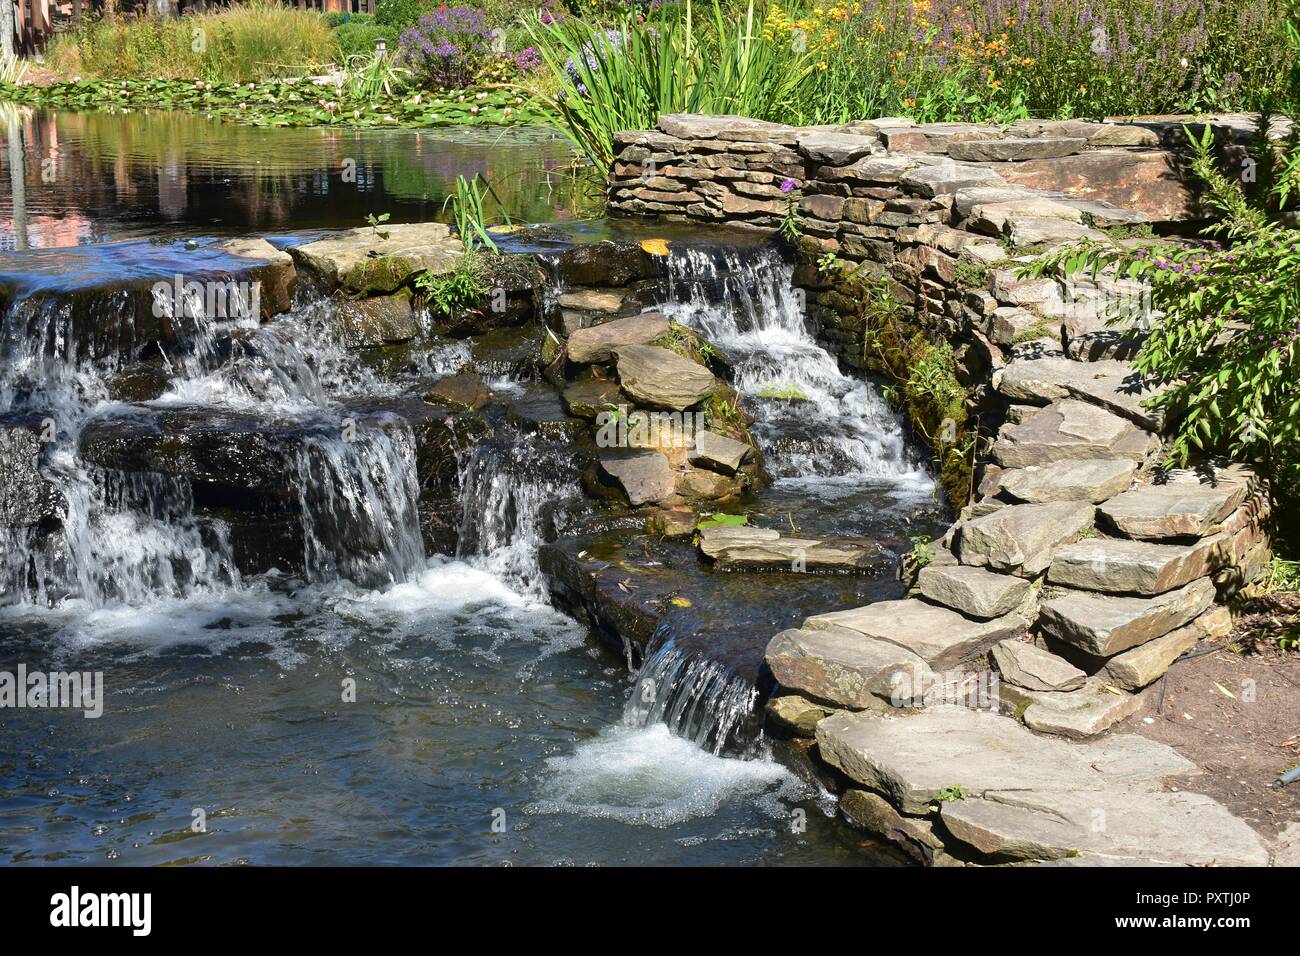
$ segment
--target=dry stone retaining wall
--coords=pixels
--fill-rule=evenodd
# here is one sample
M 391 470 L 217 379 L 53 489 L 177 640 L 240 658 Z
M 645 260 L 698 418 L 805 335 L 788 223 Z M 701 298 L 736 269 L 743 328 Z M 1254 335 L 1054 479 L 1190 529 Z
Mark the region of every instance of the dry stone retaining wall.
M 829 254 L 883 284 L 907 307 L 909 330 L 952 345 L 982 440 L 971 501 L 925 559 L 904 562 L 909 596 L 812 617 L 771 639 L 766 660 L 781 689 L 769 705 L 769 720 L 840 794 L 844 813 L 925 863 L 1088 857 L 1186 863 L 1267 861 L 1257 834 L 1211 799 L 1165 792 L 1161 778 L 1192 769 L 1175 751 L 1128 733 L 1091 739 L 1140 709 L 1142 692 L 1201 639 L 1226 636 L 1232 621 L 1221 601 L 1258 575 L 1271 556 L 1265 532 L 1269 495 L 1249 467 L 1219 461 L 1188 470 L 1162 467 L 1162 415 L 1145 404 L 1153 393 L 1129 362 L 1141 342 L 1142 287 L 1113 277 L 1084 282 L 1020 278 L 1018 267 L 1049 248 L 1084 237 L 1120 239 L 1138 231 L 1188 232 L 1202 214 L 1183 168 L 1186 117 L 1151 118 L 1134 122 L 1026 122 L 1000 127 L 885 120 L 801 129 L 742 118 L 670 115 L 655 130 L 620 133 L 609 185 L 610 207 L 619 214 L 683 219 L 776 232 L 797 208 L 810 321 L 847 366 L 871 368 L 870 340 L 854 290 L 813 260 Z M 1250 117 L 1210 118 L 1227 161 L 1240 161 Z M 1087 823 L 1109 809 L 1124 819 L 1101 833 Z M 1136 304 L 1126 325 L 1107 322 L 1125 304 Z

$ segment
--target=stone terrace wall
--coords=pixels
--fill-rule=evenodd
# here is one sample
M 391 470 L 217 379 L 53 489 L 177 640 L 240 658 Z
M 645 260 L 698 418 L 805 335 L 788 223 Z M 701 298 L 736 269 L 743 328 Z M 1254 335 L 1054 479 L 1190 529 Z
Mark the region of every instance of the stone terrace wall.
M 873 361 L 854 288 L 817 270 L 813 258 L 828 253 L 887 286 L 908 309 L 909 331 L 952 344 L 980 437 L 973 495 L 923 567 L 904 561 L 910 597 L 821 615 L 774 637 L 765 655 L 781 691 L 768 705 L 769 720 L 838 792 L 844 813 L 923 860 L 1045 858 L 1079 854 L 1192 863 L 1267 860 L 1257 836 L 1213 801 L 1164 792 L 1160 778 L 1189 768 L 1177 753 L 1134 735 L 1110 735 L 1089 750 L 1061 739 L 1098 735 L 1141 709 L 1142 693 L 1200 639 L 1226 636 L 1232 621 L 1221 601 L 1258 575 L 1272 555 L 1265 534 L 1268 493 L 1248 467 L 1220 462 L 1189 470 L 1162 467 L 1164 420 L 1142 403 L 1153 393 L 1128 362 L 1141 342 L 1142 287 L 1128 280 L 1019 279 L 1018 268 L 1045 250 L 1082 237 L 1127 239 L 1133 231 L 1189 232 L 1202 213 L 1183 168 L 1186 118 L 1167 117 L 1128 122 L 1023 122 L 1003 127 L 882 120 L 801 129 L 740 118 L 670 115 L 654 130 L 619 134 L 608 199 L 615 213 L 711 222 L 775 232 L 796 201 L 805 252 L 798 279 L 809 291 L 809 318 L 846 365 L 867 369 Z M 986 683 L 992 677 L 995 714 L 929 706 L 920 693 Z M 1241 161 L 1251 117 L 1210 118 L 1227 161 Z M 1135 786 L 1151 817 L 1129 814 L 1106 834 L 1088 831 L 1087 814 L 1132 805 Z M 1197 817 L 1196 831 L 1159 822 L 1179 812 Z M 1127 303 L 1138 307 L 1123 327 L 1106 321 Z M 960 785 L 969 799 L 945 802 L 942 791 Z M 998 796 L 1015 792 L 1015 811 Z

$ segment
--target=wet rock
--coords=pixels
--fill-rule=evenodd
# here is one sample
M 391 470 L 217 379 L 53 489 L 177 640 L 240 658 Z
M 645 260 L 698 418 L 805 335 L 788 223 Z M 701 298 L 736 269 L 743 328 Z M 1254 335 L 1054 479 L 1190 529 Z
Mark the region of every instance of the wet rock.
M 1099 407 L 1072 399 L 1064 399 L 1047 406 L 1020 423 L 1003 426 L 992 452 L 994 459 L 1009 468 L 1082 460 L 1124 458 L 1143 464 L 1159 447 L 1159 439 L 1131 423 Z
M 765 658 L 772 673 L 781 686 L 842 707 L 861 709 L 872 705 L 872 698 L 888 700 L 901 683 L 910 687 L 931 676 L 930 668 L 917 655 L 896 644 L 866 637 L 858 631 L 837 627 L 823 627 L 816 629 L 787 629 L 774 636 L 767 646 Z
M 943 791 L 956 787 L 972 797 L 991 790 L 1027 790 L 1053 787 L 1092 791 L 1103 786 L 1101 775 L 1091 768 L 1084 754 L 1063 740 L 1035 735 L 1013 718 L 943 705 L 896 717 L 841 713 L 830 716 L 817 725 L 816 736 L 823 759 L 869 789 L 885 795 L 904 814 L 927 815 Z
M 342 343 L 349 348 L 367 348 L 409 341 L 420 334 L 421 329 L 412 309 L 409 295 L 397 294 L 341 302 L 336 309 Z
M 626 404 L 626 399 L 615 381 L 591 379 L 574 383 L 565 387 L 561 395 L 564 406 L 569 414 L 577 417 L 594 420 L 603 412 L 611 412 Z
M 966 140 L 950 143 L 947 153 L 954 159 L 973 162 L 1013 162 L 1056 158 L 1070 156 L 1081 151 L 1087 143 L 1087 139 L 1068 137 L 1054 137 L 1026 138 L 1009 137 L 1000 139 Z
M 130 403 L 153 401 L 166 392 L 169 382 L 169 374 L 160 361 L 134 363 L 124 367 L 110 377 L 106 384 L 108 395 L 111 401 Z
M 440 275 L 453 271 L 463 254 L 461 240 L 451 237 L 449 226 L 438 223 L 417 223 L 387 226 L 381 231 L 389 234 L 385 239 L 369 227 L 362 227 L 291 249 L 289 253 L 299 265 L 312 271 L 330 288 L 341 286 L 354 292 L 365 294 L 394 292 L 418 272 Z
M 1101 506 L 1099 510 L 1102 517 L 1121 534 L 1137 539 L 1159 539 L 1189 536 L 1198 537 L 1208 534 L 1236 508 L 1245 496 L 1245 485 L 1203 486 L 1177 483 L 1158 485 L 1146 485 L 1120 495 Z
M 1095 736 L 1138 711 L 1142 699 L 1109 686 L 1105 678 L 1089 678 L 1082 688 L 1066 692 L 1056 692 L 1021 689 L 1016 685 L 1003 687 L 1003 700 L 1025 705 L 1021 717 L 1027 727 L 1038 732 L 1076 738 Z
M 1034 577 L 1049 566 L 1058 547 L 1077 538 L 1080 533 L 1093 526 L 1094 507 L 1085 502 L 1060 502 L 1058 503 L 1017 505 L 1004 507 L 991 514 L 965 522 L 961 527 L 958 552 L 961 563 Z
M 694 437 L 694 446 L 689 455 L 690 462 L 731 476 L 737 472 L 746 458 L 752 457 L 753 449 L 749 444 L 732 439 L 707 430 L 699 430 Z
M 476 374 L 470 371 L 463 371 L 454 375 L 446 377 L 433 384 L 425 397 L 427 402 L 476 411 L 486 406 L 491 399 L 491 394 L 486 386 Z
M 857 632 L 869 638 L 897 645 L 911 651 L 937 670 L 943 670 L 987 650 L 993 644 L 1008 637 L 1021 637 L 1025 632 L 1028 623 L 1016 612 L 988 621 L 973 621 L 954 611 L 915 599 L 878 602 L 858 608 L 816 615 L 805 619 L 803 627 L 808 631 L 835 627 Z
M 606 241 L 575 246 L 548 258 L 553 273 L 562 286 L 570 288 L 585 287 L 621 288 L 637 281 L 656 277 L 656 262 L 638 243 Z
M 661 313 L 649 312 L 592 326 L 573 332 L 568 339 L 567 352 L 569 360 L 578 364 L 603 363 L 612 361 L 614 349 L 622 346 L 637 345 L 647 346 L 669 331 L 670 321 Z
M 1065 501 L 1086 501 L 1097 504 L 1125 491 L 1131 483 L 1137 465 L 1130 459 L 1098 459 L 1087 461 L 1064 461 L 1003 471 L 996 479 L 996 492 L 1029 503 L 1043 503 Z
M 625 391 L 636 401 L 652 408 L 682 411 L 703 401 L 718 388 L 719 382 L 710 371 L 668 349 L 654 346 L 628 345 L 615 349 L 619 381 Z
M 712 471 L 687 466 L 681 474 L 678 485 L 678 493 L 687 498 L 703 501 L 715 501 L 731 498 L 739 494 L 744 488 L 742 482 L 731 476 L 725 476 Z
M 876 542 L 854 539 L 816 539 L 785 536 L 774 530 L 745 526 L 722 526 L 702 527 L 699 532 L 699 548 L 718 568 L 859 572 L 878 568 L 885 557 L 881 548 Z
M 1219 605 L 1211 607 L 1189 624 L 1113 657 L 1106 664 L 1105 673 L 1110 683 L 1124 690 L 1137 690 L 1150 684 L 1161 677 L 1177 659 L 1202 640 L 1226 636 L 1232 629 L 1231 613 L 1227 607 Z
M 1038 625 L 1043 632 L 1095 656 L 1109 657 L 1164 635 L 1187 624 L 1207 609 L 1214 598 L 1214 585 L 1207 579 L 1200 579 L 1182 588 L 1149 598 L 1121 597 L 1077 591 L 1047 600 L 1041 605 Z
M 1000 617 L 1020 607 L 1033 588 L 1028 580 L 1010 575 L 993 573 L 976 567 L 928 565 L 921 569 L 917 582 L 922 595 L 932 601 L 958 611 L 968 616 L 983 619 Z
M 600 456 L 600 465 L 604 472 L 614 479 L 622 489 L 633 506 L 665 500 L 675 494 L 677 474 L 663 454 L 657 451 L 640 451 L 616 449 L 604 449 Z
M 1006 682 L 1028 690 L 1047 691 L 1071 691 L 1082 688 L 1087 679 L 1087 674 L 1064 659 L 1032 644 L 1017 640 L 1007 640 L 994 645 L 991 652 L 992 657 L 1002 678 Z
M 699 515 L 694 511 L 685 507 L 678 508 L 656 508 L 646 515 L 645 524 L 646 533 L 666 538 L 689 537 L 695 533 Z
M 798 694 L 783 694 L 769 699 L 764 707 L 769 721 L 785 732 L 794 736 L 809 738 L 814 736 L 817 722 L 835 712 L 835 708 L 828 707 L 814 702 Z
M 850 822 L 868 832 L 888 840 L 921 865 L 931 866 L 946 858 L 942 841 L 934 832 L 934 824 L 927 819 L 902 816 L 887 800 L 867 790 L 849 789 L 841 797 L 839 809 Z
M 940 816 L 952 836 L 991 857 L 1009 860 L 1051 860 L 1082 853 L 1093 853 L 1111 858 L 1193 865 L 1265 865 L 1269 856 L 1256 832 L 1211 797 L 1193 793 L 1149 791 L 1135 793 L 1122 789 L 1083 791 L 1043 787 L 1024 792 L 995 790 L 984 793 L 983 798 L 945 802 Z
M 41 461 L 47 440 L 56 436 L 54 421 L 35 415 L 8 414 L 0 418 L 0 460 L 5 463 L 0 475 L 0 528 L 25 528 L 60 519 L 66 506 L 61 492 L 40 473 Z
M 218 247 L 228 253 L 245 258 L 259 260 L 262 264 L 252 267 L 251 276 L 258 284 L 258 294 L 263 318 L 268 319 L 272 316 L 289 310 L 292 306 L 297 280 L 297 274 L 291 256 L 260 238 L 240 238 L 222 242 Z
M 1056 552 L 1048 572 L 1048 582 L 1076 588 L 1119 594 L 1155 595 L 1181 587 L 1218 569 L 1226 563 L 1229 543 L 1225 533 L 1189 545 L 1163 544 L 1107 538 L 1088 539 L 1063 547 Z
M 1144 404 L 1160 393 L 1160 389 L 1153 388 L 1127 363 L 1110 361 L 1090 362 L 1077 362 L 1067 358 L 1048 357 L 1010 363 L 994 380 L 999 391 L 1014 401 L 1045 404 L 1064 398 L 1074 398 L 1092 403 L 1130 420 L 1149 431 L 1159 431 L 1163 423 L 1163 410 L 1147 408 Z

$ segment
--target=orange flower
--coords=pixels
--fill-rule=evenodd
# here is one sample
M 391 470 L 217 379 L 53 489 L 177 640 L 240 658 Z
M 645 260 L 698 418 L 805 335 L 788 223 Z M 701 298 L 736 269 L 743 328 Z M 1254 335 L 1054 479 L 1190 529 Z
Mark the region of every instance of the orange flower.
M 1086 93 L 1086 87 L 1084 84 L 1080 84 L 1079 87 L 1079 92 L 1082 93 Z

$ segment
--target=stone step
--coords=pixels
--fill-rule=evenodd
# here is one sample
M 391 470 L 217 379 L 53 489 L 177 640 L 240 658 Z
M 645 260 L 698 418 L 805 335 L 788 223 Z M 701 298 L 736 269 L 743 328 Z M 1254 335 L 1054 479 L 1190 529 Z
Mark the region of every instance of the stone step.
M 1139 463 L 1146 461 L 1159 446 L 1159 439 L 1128 421 L 1094 405 L 1072 399 L 1062 399 L 1025 418 L 1022 422 L 1004 425 L 992 450 L 993 458 L 1004 467 L 1012 468 L 1079 460 L 1124 458 Z
M 1031 577 L 1040 573 L 1050 565 L 1054 551 L 1093 525 L 1094 507 L 1087 502 L 1062 502 L 1042 504 L 1024 504 L 1004 507 L 984 516 L 965 521 L 960 528 L 957 552 L 962 564 L 989 568 Z
M 1003 688 L 1002 701 L 1022 709 L 1021 718 L 1027 727 L 1040 732 L 1075 738 L 1096 736 L 1141 708 L 1141 699 L 1108 684 L 1105 678 L 1092 677 L 1080 688 L 1065 692 L 1029 690 L 1010 685 Z
M 895 643 L 869 638 L 857 631 L 841 627 L 830 626 L 813 629 L 788 629 L 775 635 L 767 646 L 765 657 L 773 675 L 782 687 L 808 695 L 818 700 L 843 707 L 862 709 L 872 706 L 876 699 L 888 701 L 897 695 L 909 696 L 912 688 L 929 679 L 932 671 L 920 657 Z
M 730 475 L 737 472 L 745 460 L 752 456 L 753 448 L 747 443 L 723 436 L 711 431 L 701 430 L 694 434 L 694 445 L 688 456 L 691 463 Z
M 994 493 L 1005 495 L 1029 503 L 1042 503 L 1064 501 L 1086 501 L 1097 504 L 1125 491 L 1129 487 L 1136 469 L 1135 461 L 1127 459 L 1099 459 L 1090 461 L 1068 461 L 1008 470 L 997 475 Z
M 1081 689 L 1087 680 L 1087 674 L 1064 659 L 1032 644 L 1016 639 L 1008 639 L 993 646 L 991 656 L 1004 682 L 1032 691 L 1065 692 Z
M 567 341 L 567 353 L 570 360 L 580 364 L 609 362 L 613 357 L 613 350 L 619 346 L 636 345 L 648 345 L 669 331 L 670 322 L 663 314 L 651 312 L 603 323 L 574 331 Z
M 1101 506 L 1100 513 L 1115 530 L 1128 537 L 1142 539 L 1159 539 L 1183 537 L 1199 537 L 1209 534 L 1240 504 L 1246 493 L 1245 484 L 1235 484 L 1216 487 L 1178 483 L 1144 486 L 1122 494 Z
M 1163 410 L 1148 408 L 1146 403 L 1163 390 L 1150 385 L 1129 363 L 1110 360 L 1079 362 L 1065 357 L 1046 357 L 1013 362 L 994 376 L 995 388 L 1011 400 L 1043 405 L 1065 398 L 1073 398 L 1089 402 L 1128 419 L 1148 431 L 1159 432 L 1163 424 Z
M 921 569 L 917 581 L 921 594 L 932 602 L 943 605 L 971 617 L 985 620 L 1000 617 L 1020 607 L 1032 589 L 1030 582 L 1022 578 L 990 572 L 979 568 L 959 565 L 947 566 L 928 565 Z
M 1152 598 L 1118 597 L 1083 591 L 1074 591 L 1043 601 L 1037 624 L 1045 633 L 1095 656 L 1110 657 L 1164 635 L 1190 622 L 1207 609 L 1214 598 L 1215 590 L 1209 578 L 1202 578 L 1184 587 Z
M 971 620 L 954 611 L 916 599 L 879 602 L 858 608 L 812 616 L 805 620 L 803 626 L 807 630 L 820 630 L 833 627 L 847 629 L 877 640 L 900 646 L 915 654 L 937 670 L 947 669 L 965 659 L 983 652 L 999 640 L 1024 635 L 1027 621 L 1016 612 L 988 621 Z
M 1214 572 L 1227 562 L 1231 539 L 1225 532 L 1190 544 L 1166 544 L 1111 538 L 1091 538 L 1061 547 L 1056 551 L 1048 571 L 1047 582 L 1075 588 L 1117 594 L 1156 595 L 1178 588 Z
M 1226 606 L 1217 605 L 1211 607 L 1190 623 L 1167 634 L 1111 658 L 1107 663 L 1104 671 L 1110 683 L 1124 690 L 1137 690 L 1150 684 L 1164 675 L 1175 661 L 1202 640 L 1226 636 L 1232 629 L 1231 613 Z

